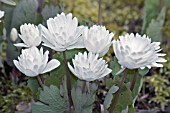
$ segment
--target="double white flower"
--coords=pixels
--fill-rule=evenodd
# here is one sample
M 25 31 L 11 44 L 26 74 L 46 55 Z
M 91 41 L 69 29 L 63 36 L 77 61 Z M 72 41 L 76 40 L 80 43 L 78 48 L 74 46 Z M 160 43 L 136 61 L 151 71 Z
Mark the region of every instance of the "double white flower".
M 104 26 L 94 25 L 89 29 L 87 27 L 84 29 L 84 33 L 83 33 L 85 48 L 89 51 L 93 53 L 98 53 L 100 57 L 104 56 L 108 51 L 110 46 L 112 43 L 112 39 L 114 35 L 113 33 L 109 33 L 108 29 L 107 31 L 106 28 Z
M 82 48 L 84 47 L 83 38 L 81 37 L 83 30 L 83 26 L 78 26 L 78 21 L 76 17 L 75 16 L 72 20 L 72 15 L 71 13 L 66 15 L 63 13 L 59 14 L 57 14 L 57 16 L 53 18 L 49 18 L 47 21 L 47 23 L 48 29 L 41 25 L 41 27 L 43 38 L 43 45 L 48 47 L 54 50 L 59 51 L 63 51 L 76 48 Z
M 161 51 L 160 46 L 160 42 L 152 42 L 151 44 L 151 39 L 149 38 L 145 35 L 142 36 L 138 34 L 134 35 L 132 32 L 131 34 L 127 34 L 124 36 L 120 36 L 119 39 L 121 40 L 114 40 L 113 42 L 113 46 L 114 52 L 118 60 L 118 63 L 124 67 L 131 69 L 135 69 L 139 68 L 143 69 L 146 67 L 150 68 L 153 67 L 163 67 L 163 65 L 158 62 L 165 62 L 167 61 L 163 58 L 160 57 L 167 55 L 163 53 L 157 53 Z
M 40 39 L 42 39 L 40 30 L 39 30 L 37 26 L 33 24 L 29 24 L 31 23 L 27 24 L 25 22 L 25 24 L 20 26 L 20 30 L 21 34 L 19 34 L 19 36 L 22 40 L 24 43 L 13 44 L 16 46 L 21 47 L 31 47 L 40 45 L 40 44 L 42 40 Z
M 56 68 L 60 65 L 60 62 L 58 60 L 54 59 L 52 59 L 52 60 L 48 62 L 48 57 L 49 51 L 46 51 L 43 55 L 43 50 L 41 47 L 40 52 L 37 47 L 30 47 L 32 48 L 24 49 L 23 48 L 22 53 L 19 58 L 18 56 L 18 61 L 16 60 L 14 60 L 14 63 L 17 68 L 23 73 L 28 76 L 33 77 L 38 75 L 41 74 L 48 72 Z
M 99 79 L 109 74 L 112 70 L 108 68 L 107 69 L 108 65 L 107 63 L 106 65 L 106 61 L 101 58 L 99 59 L 98 60 L 99 54 L 94 54 L 91 52 L 88 53 L 88 55 L 85 51 L 84 54 L 83 54 L 79 52 L 78 55 L 75 55 L 75 59 L 72 59 L 72 60 L 74 67 L 74 68 L 71 66 L 69 62 L 68 61 L 68 66 L 72 73 L 80 79 L 83 80 L 89 81 L 93 81 L 97 79 Z

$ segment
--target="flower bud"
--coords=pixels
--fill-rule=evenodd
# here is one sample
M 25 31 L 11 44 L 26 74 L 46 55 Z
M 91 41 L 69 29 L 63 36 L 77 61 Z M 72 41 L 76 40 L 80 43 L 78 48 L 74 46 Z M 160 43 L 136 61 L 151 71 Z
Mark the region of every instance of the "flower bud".
M 18 32 L 17 32 L 16 28 L 12 28 L 11 32 L 10 33 L 10 39 L 13 43 L 14 42 L 17 40 L 18 36 Z
M 0 19 L 3 17 L 5 12 L 0 10 Z

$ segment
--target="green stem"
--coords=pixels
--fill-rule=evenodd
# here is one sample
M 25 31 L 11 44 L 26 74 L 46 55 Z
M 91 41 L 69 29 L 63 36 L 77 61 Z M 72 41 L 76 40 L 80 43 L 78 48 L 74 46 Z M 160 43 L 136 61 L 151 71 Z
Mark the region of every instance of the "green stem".
M 138 69 L 135 69 L 134 76 L 130 86 L 130 90 L 133 91 L 135 84 L 137 76 Z
M 67 64 L 67 60 L 65 50 L 63 53 L 65 67 L 66 69 L 66 73 L 67 87 L 68 93 L 69 103 L 70 113 L 72 111 L 73 107 L 73 102 L 71 92 L 71 85 L 70 74 L 69 69 Z
M 128 71 L 127 67 L 124 71 L 124 74 L 120 83 L 119 88 L 114 97 L 111 104 L 110 108 L 109 113 L 113 113 L 118 100 L 120 92 L 126 77 Z

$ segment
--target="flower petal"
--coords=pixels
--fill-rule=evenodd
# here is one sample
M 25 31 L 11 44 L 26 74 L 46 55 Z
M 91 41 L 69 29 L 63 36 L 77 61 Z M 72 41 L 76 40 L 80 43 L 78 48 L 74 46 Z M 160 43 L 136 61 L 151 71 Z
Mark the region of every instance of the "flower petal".
M 18 44 L 14 44 L 14 46 L 19 47 L 30 47 L 24 43 L 16 43 Z
M 45 68 L 43 72 L 40 73 L 42 74 L 48 72 L 56 68 L 60 65 L 60 62 L 58 60 L 54 59 L 52 59 L 52 60 L 48 62 L 46 67 Z

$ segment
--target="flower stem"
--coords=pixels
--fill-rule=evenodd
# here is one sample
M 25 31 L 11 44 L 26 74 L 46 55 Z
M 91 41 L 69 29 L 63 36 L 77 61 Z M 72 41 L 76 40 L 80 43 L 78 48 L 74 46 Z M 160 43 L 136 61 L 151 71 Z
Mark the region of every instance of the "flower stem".
M 111 104 L 110 108 L 109 113 L 113 113 L 118 100 L 120 92 L 126 77 L 128 71 L 127 67 L 124 71 L 124 74 L 120 83 L 119 88 L 114 97 Z
M 43 83 L 39 75 L 37 76 L 37 80 L 41 88 L 43 89 Z
M 64 50 L 63 54 L 65 67 L 66 69 L 66 73 L 67 87 L 68 93 L 69 103 L 70 113 L 72 111 L 73 107 L 73 102 L 71 92 L 71 83 L 69 69 L 68 68 L 66 54 Z
M 161 12 L 163 4 L 163 0 L 159 0 L 159 12 Z
M 86 81 L 83 81 L 82 93 L 84 93 L 86 88 Z
M 42 12 L 43 2 L 43 0 L 38 0 L 38 7 L 37 12 L 40 13 Z
M 101 25 L 102 25 L 102 7 L 101 9 L 102 0 L 98 0 L 98 6 L 99 4 L 98 9 L 98 24 Z
M 137 76 L 138 69 L 135 69 L 134 76 L 130 86 L 130 90 L 133 91 L 136 80 Z

